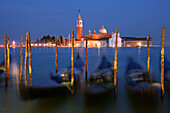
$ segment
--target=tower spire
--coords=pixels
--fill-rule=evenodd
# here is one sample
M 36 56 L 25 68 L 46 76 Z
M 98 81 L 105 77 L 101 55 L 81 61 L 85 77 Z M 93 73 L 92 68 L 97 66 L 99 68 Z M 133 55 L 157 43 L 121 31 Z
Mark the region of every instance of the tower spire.
M 80 8 L 79 11 L 77 22 L 77 39 L 81 38 L 83 35 L 83 22 L 80 15 Z
M 79 13 L 78 18 L 82 19 L 81 18 L 80 13 L 80 9 L 79 8 Z

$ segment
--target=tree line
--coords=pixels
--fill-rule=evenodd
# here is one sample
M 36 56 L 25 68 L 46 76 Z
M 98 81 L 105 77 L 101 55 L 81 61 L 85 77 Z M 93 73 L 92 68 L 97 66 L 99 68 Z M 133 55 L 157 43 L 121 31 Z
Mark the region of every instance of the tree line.
M 40 40 L 38 39 L 35 41 L 38 43 L 49 43 L 47 42 L 55 43 L 55 36 L 50 37 L 52 36 L 48 35 L 44 36 L 46 35 L 44 35 Z M 62 45 L 60 44 L 65 45 L 66 45 L 66 39 L 64 37 L 60 36 L 59 37 L 58 39 L 57 37 L 57 41 L 58 45 Z

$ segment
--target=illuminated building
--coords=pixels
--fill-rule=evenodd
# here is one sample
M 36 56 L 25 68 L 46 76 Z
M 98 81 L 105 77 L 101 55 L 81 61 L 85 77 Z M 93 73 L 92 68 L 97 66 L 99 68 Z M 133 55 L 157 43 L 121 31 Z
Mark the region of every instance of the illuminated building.
M 84 36 L 83 35 L 83 25 L 82 20 L 80 16 L 80 12 L 79 10 L 79 14 L 77 22 L 77 39 L 75 41 L 75 45 L 78 47 L 85 47 L 85 39 L 88 38 L 88 46 L 91 47 L 114 47 L 115 45 L 115 37 L 116 37 L 115 33 L 111 32 L 113 33 L 107 33 L 107 31 L 104 27 L 103 25 L 101 29 L 100 29 L 98 34 L 97 34 L 95 29 L 93 34 L 92 35 L 90 28 L 89 31 L 88 35 Z M 118 34 L 118 47 L 121 47 L 122 46 L 122 42 L 120 36 L 120 34 Z
M 147 46 L 147 38 L 143 38 L 129 37 L 122 37 L 122 46 L 125 47 L 136 47 Z M 151 47 L 152 45 L 152 38 L 150 38 L 149 43 Z

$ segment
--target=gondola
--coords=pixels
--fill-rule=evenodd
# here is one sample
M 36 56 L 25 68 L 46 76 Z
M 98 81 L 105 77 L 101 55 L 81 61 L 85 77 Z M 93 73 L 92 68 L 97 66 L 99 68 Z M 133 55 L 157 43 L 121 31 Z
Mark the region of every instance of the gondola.
M 0 76 L 5 70 L 5 63 L 3 61 L 0 65 Z
M 30 86 L 26 87 L 22 84 L 21 86 L 20 84 L 20 95 L 21 99 L 26 100 L 31 100 L 40 98 L 44 98 L 51 97 L 59 95 L 66 95 L 71 94 L 69 90 L 66 85 L 58 83 L 56 83 L 56 82 L 52 80 L 47 80 L 49 81 L 45 81 L 41 83 L 40 83 Z
M 74 82 L 75 84 L 80 81 L 80 78 L 81 80 L 83 75 L 84 69 L 84 63 L 81 58 L 78 52 L 76 59 L 74 63 Z M 53 80 L 59 83 L 66 82 L 70 82 L 71 80 L 71 73 L 72 69 L 70 65 L 68 68 L 67 68 L 55 75 L 51 74 L 51 80 Z
M 107 60 L 105 56 L 104 57 L 103 55 L 102 60 L 99 66 L 98 67 L 89 77 L 86 88 L 85 89 L 85 96 L 86 100 L 89 100 L 94 102 L 95 101 L 102 100 L 102 99 L 106 100 L 107 96 L 112 94 L 113 90 L 114 73 L 114 71 L 111 63 Z
M 165 81 L 170 83 L 170 63 L 167 59 L 166 57 L 164 60 L 164 76 L 165 74 L 164 78 L 165 76 Z
M 152 97 L 153 95 L 157 95 L 160 89 L 160 84 L 155 82 L 154 82 L 152 74 L 148 72 L 140 65 L 133 60 L 132 57 L 128 57 L 128 61 L 127 68 L 125 73 L 126 87 L 128 91 L 128 93 L 132 95 L 133 97 L 137 96 L 137 97 L 141 96 L 146 97 Z
M 23 100 L 30 100 L 39 98 L 43 98 L 55 96 L 60 95 L 69 95 L 73 93 L 74 89 L 71 88 L 71 83 L 70 72 L 66 71 L 69 73 L 62 73 L 55 75 L 57 76 L 52 75 L 50 80 L 27 87 L 26 87 L 23 85 L 20 86 L 20 95 Z M 79 72 L 83 73 L 83 69 L 84 64 L 79 55 L 80 54 L 78 54 L 76 59 L 74 63 L 75 67 L 74 68 L 74 73 L 75 80 L 78 78 L 75 78 L 80 76 L 78 72 Z M 70 70 L 71 67 L 69 67 L 65 70 Z M 82 69 L 82 70 L 78 70 L 81 69 Z M 65 77 L 62 76 L 64 75 Z M 59 76 L 61 77 L 58 77 Z
M 169 95 L 170 93 L 170 61 L 166 60 L 168 59 L 166 57 L 164 60 L 164 78 L 165 84 L 165 88 Z

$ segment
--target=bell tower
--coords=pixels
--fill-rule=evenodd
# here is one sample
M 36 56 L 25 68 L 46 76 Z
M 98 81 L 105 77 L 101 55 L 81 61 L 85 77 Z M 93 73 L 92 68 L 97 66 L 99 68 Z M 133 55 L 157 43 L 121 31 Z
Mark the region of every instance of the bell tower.
M 79 37 L 83 37 L 83 25 L 80 14 L 80 9 L 79 12 L 77 23 L 77 39 L 82 39 Z

